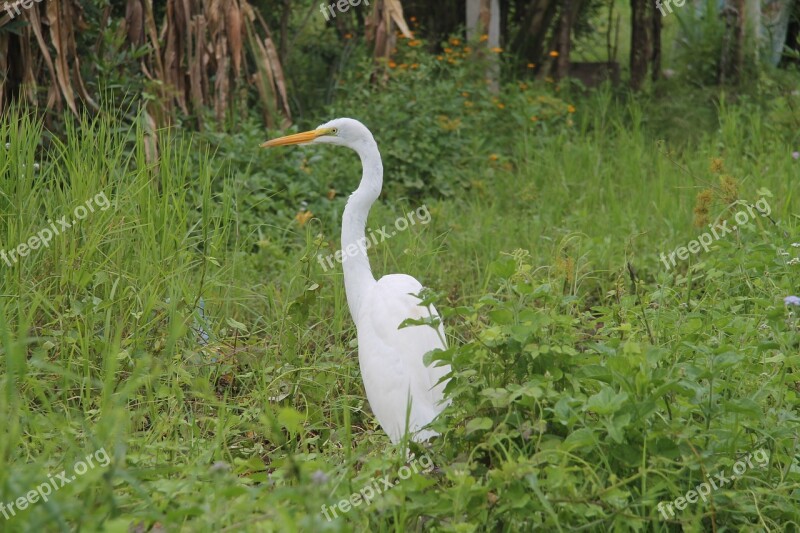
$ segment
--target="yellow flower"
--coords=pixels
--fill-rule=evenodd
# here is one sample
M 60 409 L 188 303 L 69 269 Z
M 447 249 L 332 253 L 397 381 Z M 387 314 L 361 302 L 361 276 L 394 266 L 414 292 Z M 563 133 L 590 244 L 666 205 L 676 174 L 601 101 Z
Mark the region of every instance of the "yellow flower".
M 724 202 L 729 205 L 735 203 L 738 199 L 738 192 L 739 186 L 736 179 L 729 175 L 720 175 L 721 196 Z
M 443 56 L 439 55 L 437 57 L 436 55 L 436 59 L 439 61 L 442 61 L 443 60 Z
M 489 157 L 490 160 L 493 161 L 497 161 L 499 158 L 500 157 L 496 154 L 491 154 Z
M 483 36 L 482 34 L 479 40 L 480 42 L 484 42 L 488 41 L 489 37 L 487 34 L 484 34 Z
M 505 104 L 501 103 L 498 103 L 496 104 L 499 109 L 503 109 L 505 108 Z
M 538 117 L 534 116 L 531 116 L 530 119 L 532 122 L 535 122 L 539 120 Z
M 536 66 L 535 63 L 528 63 L 527 66 L 527 68 L 531 69 L 535 67 Z
M 465 54 L 467 54 L 471 52 L 472 50 L 472 48 L 468 46 L 467 46 L 463 49 Z
M 574 259 L 570 257 L 562 258 L 564 257 L 560 257 L 556 259 L 556 263 L 555 270 L 558 275 L 563 275 L 567 283 L 571 283 L 574 277 L 575 271 L 575 264 Z
M 460 46 L 461 42 L 461 40 L 457 38 L 451 38 L 449 41 L 452 46 Z
M 576 109 L 573 105 L 568 105 L 568 107 L 567 109 L 569 113 L 575 113 Z
M 704 227 L 708 222 L 709 208 L 712 202 L 713 196 L 713 191 L 710 189 L 706 189 L 697 194 L 696 199 L 696 204 L 693 211 L 694 213 L 694 225 L 697 227 Z
M 335 198 L 336 194 L 336 190 L 333 188 L 331 188 L 327 193 L 327 197 L 329 200 L 333 200 Z
M 465 107 L 473 107 L 473 103 L 469 101 L 465 101 L 464 104 Z
M 409 46 L 414 47 L 419 46 L 422 44 L 421 41 L 417 40 L 410 40 L 408 43 Z
M 491 51 L 498 54 L 503 52 L 503 49 L 498 47 L 495 47 L 491 49 Z
M 450 119 L 447 115 L 438 115 L 437 118 L 440 128 L 445 131 L 454 131 L 458 130 L 461 124 L 461 118 Z
M 296 214 L 295 219 L 301 225 L 299 226 L 303 226 L 313 217 L 313 213 L 310 211 L 301 211 Z
M 450 48 L 444 48 L 443 50 L 446 54 L 450 54 L 452 53 L 452 49 Z
M 549 56 L 555 58 L 559 56 L 559 53 L 556 51 L 554 50 L 549 52 Z
M 467 98 L 469 97 L 469 93 L 465 92 L 462 92 L 461 95 L 462 97 Z

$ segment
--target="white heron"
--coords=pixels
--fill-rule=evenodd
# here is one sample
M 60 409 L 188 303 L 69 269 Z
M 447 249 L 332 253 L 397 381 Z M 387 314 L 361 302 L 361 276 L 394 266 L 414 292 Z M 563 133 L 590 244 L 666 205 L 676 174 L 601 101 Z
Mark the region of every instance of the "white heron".
M 376 280 L 372 273 L 366 250 L 365 228 L 371 206 L 378 198 L 382 188 L 383 168 L 378 147 L 371 132 L 359 121 L 347 118 L 339 118 L 326 123 L 311 131 L 282 137 L 263 143 L 263 147 L 305 144 L 331 144 L 348 147 L 359 155 L 363 169 L 360 184 L 347 200 L 342 219 L 341 249 L 348 251 L 342 264 L 347 302 L 357 330 L 359 365 L 369 403 L 378 421 L 393 443 L 401 441 L 407 427 L 412 440 L 421 442 L 438 434 L 425 427 L 445 408 L 444 389 L 446 382 L 441 379 L 451 371 L 449 365 L 425 366 L 422 356 L 435 349 L 446 349 L 443 325 L 435 308 L 422 306 L 417 296 L 424 288 L 414 277 L 403 274 L 391 274 Z M 416 325 L 397 329 L 406 319 L 429 319 L 438 320 L 438 331 L 429 325 Z M 354 245 L 358 251 L 351 255 Z

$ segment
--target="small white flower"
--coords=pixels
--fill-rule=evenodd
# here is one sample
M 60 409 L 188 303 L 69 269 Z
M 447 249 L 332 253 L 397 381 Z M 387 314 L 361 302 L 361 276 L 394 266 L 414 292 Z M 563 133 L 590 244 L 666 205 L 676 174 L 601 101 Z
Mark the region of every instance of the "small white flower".
M 779 255 L 784 256 L 788 256 L 791 254 L 788 252 L 783 251 L 779 253 L 781 254 Z
M 33 167 L 34 169 L 34 170 L 38 171 L 40 169 L 40 165 L 38 163 L 34 163 Z
M 323 471 L 319 469 L 313 472 L 311 477 L 312 481 L 316 484 L 323 484 L 327 482 L 329 478 Z
M 5 146 L 7 150 L 10 149 L 11 145 L 10 143 L 6 143 Z
M 796 248 L 800 248 L 800 242 L 795 242 L 797 243 L 791 243 L 791 246 Z
M 218 461 L 214 463 L 211 466 L 210 470 L 213 472 L 217 472 L 226 471 L 230 469 L 230 467 L 226 462 L 222 461 Z
M 788 261 L 787 265 L 795 265 L 800 264 L 800 258 L 797 258 L 797 257 Z
M 769 329 L 769 325 L 765 323 L 763 323 L 758 326 L 758 329 L 762 330 L 766 330 Z

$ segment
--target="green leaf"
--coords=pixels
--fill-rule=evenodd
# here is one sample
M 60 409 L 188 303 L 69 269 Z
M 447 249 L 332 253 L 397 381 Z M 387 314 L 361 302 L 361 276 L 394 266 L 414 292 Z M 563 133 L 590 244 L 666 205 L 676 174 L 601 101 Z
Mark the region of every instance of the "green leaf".
M 628 398 L 628 394 L 624 392 L 615 393 L 608 387 L 604 387 L 601 391 L 589 398 L 586 405 L 586 409 L 601 415 L 607 414 L 611 414 L 619 410 Z
M 491 429 L 493 425 L 493 421 L 489 418 L 485 417 L 481 417 L 469 421 L 466 426 L 466 434 L 468 435 L 476 431 L 487 430 Z

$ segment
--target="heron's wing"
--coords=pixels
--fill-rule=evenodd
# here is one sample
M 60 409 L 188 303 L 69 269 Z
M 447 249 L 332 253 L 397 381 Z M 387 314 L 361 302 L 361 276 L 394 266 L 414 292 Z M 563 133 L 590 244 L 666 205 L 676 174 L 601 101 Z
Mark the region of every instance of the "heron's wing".
M 368 399 L 373 411 L 386 432 L 395 443 L 402 434 L 405 424 L 407 400 L 410 393 L 412 403 L 409 418 L 409 430 L 414 431 L 427 424 L 444 408 L 443 397 L 444 383 L 437 385 L 438 381 L 450 371 L 450 367 L 426 367 L 423 362 L 424 354 L 436 348 L 445 349 L 443 326 L 439 324 L 438 331 L 427 325 L 410 326 L 401 329 L 397 328 L 404 320 L 426 318 L 429 314 L 428 309 L 419 305 L 419 299 L 414 296 L 422 290 L 421 284 L 412 277 L 405 275 L 390 275 L 380 279 L 366 297 L 356 322 L 359 344 L 359 359 Z

